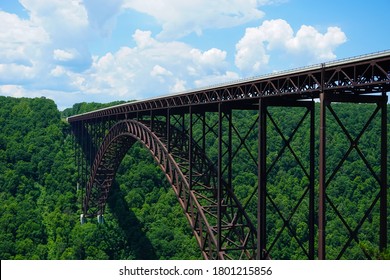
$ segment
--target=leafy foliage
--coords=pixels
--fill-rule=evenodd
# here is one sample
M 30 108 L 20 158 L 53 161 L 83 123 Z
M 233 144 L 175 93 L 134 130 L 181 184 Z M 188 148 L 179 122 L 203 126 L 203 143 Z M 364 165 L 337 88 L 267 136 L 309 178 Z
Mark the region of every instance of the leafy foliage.
M 81 193 L 76 191 L 77 173 L 74 158 L 73 142 L 68 124 L 60 118 L 67 116 L 118 104 L 124 102 L 116 102 L 108 104 L 86 103 L 77 104 L 72 108 L 60 113 L 53 101 L 44 98 L 30 99 L 18 99 L 0 96 L 0 199 L 2 207 L 0 209 L 0 259 L 186 259 L 201 258 L 199 250 L 173 193 L 168 187 L 161 172 L 155 165 L 150 155 L 138 145 L 131 150 L 124 160 L 117 178 L 118 183 L 112 190 L 104 224 L 99 224 L 94 220 L 80 226 L 79 218 Z

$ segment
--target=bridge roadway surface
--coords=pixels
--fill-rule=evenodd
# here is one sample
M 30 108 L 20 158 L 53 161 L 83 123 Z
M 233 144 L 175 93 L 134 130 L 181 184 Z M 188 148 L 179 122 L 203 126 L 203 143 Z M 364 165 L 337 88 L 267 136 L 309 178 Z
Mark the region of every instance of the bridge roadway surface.
M 383 251 L 388 245 L 387 122 L 387 94 L 390 90 L 390 50 L 376 53 L 262 76 L 119 105 L 69 117 L 68 121 L 71 125 L 75 138 L 81 185 L 85 188 L 82 219 L 96 215 L 101 221 L 108 195 L 118 167 L 125 154 L 135 141 L 143 143 L 150 151 L 170 182 L 184 211 L 205 259 L 264 259 L 272 257 L 272 250 L 283 230 L 287 228 L 308 259 L 326 259 L 326 208 L 334 211 L 348 232 L 348 237 L 336 258 L 341 258 L 352 242 L 359 243 L 358 232 L 378 203 L 380 208 L 378 248 Z M 284 144 L 279 155 L 289 148 L 310 183 L 288 218 L 283 216 L 267 192 L 268 169 L 267 162 L 267 119 L 273 121 L 266 109 L 272 107 L 301 107 L 307 110 L 292 134 L 285 138 L 275 122 L 273 124 L 283 139 Z M 325 191 L 353 149 L 356 150 L 378 184 L 378 194 L 354 229 L 350 226 Z M 239 148 L 246 149 L 247 136 L 254 127 L 258 127 L 258 156 L 250 155 L 255 162 L 257 170 L 258 184 L 252 195 L 257 201 L 257 220 L 247 210 L 248 203 L 243 203 L 235 196 L 232 185 L 232 162 L 236 154 L 231 148 L 233 132 L 238 133 L 232 122 L 232 110 L 258 110 L 258 118 L 245 137 L 238 135 L 241 142 Z M 357 138 L 352 137 L 331 107 L 332 102 L 361 104 L 365 103 L 376 104 L 376 109 Z M 350 142 L 350 147 L 333 172 L 327 171 L 326 152 L 326 134 L 331 132 L 327 127 L 327 114 L 335 119 Z M 376 116 L 380 117 L 380 170 L 378 174 L 359 149 L 359 140 Z M 302 163 L 290 144 L 295 133 L 307 118 L 310 125 L 310 147 L 308 169 Z M 310 240 L 302 241 L 291 229 L 292 217 L 307 197 L 309 202 L 307 228 Z M 213 132 L 218 142 L 218 160 L 215 164 L 208 158 L 205 143 L 206 135 L 198 143 L 192 138 L 193 127 L 200 124 L 205 135 L 216 128 Z M 266 215 L 267 203 L 271 203 L 285 223 L 272 245 L 267 243 L 267 220 Z M 315 151 L 314 99 L 319 101 L 320 112 L 319 125 L 319 150 Z M 218 113 L 217 124 L 208 124 L 204 112 Z M 314 190 L 318 181 L 318 193 Z M 315 163 L 316 152 L 320 155 Z M 364 251 L 366 258 L 371 257 Z

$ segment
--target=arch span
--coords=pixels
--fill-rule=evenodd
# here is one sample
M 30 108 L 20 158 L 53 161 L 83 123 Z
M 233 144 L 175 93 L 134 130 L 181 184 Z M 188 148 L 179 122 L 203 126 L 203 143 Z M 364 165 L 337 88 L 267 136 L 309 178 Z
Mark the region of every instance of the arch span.
M 208 159 L 192 139 L 193 159 L 195 163 L 191 174 L 196 173 L 197 179 L 189 179 L 188 168 L 188 160 L 185 155 L 175 156 L 175 153 L 169 152 L 163 134 L 166 129 L 164 122 L 156 122 L 153 132 L 147 124 L 136 120 L 124 120 L 116 123 L 105 137 L 95 157 L 91 170 L 91 174 L 86 188 L 86 192 L 83 202 L 83 212 L 85 217 L 103 214 L 107 198 L 118 168 L 129 148 L 137 141 L 141 142 L 150 152 L 170 183 L 187 218 L 205 259 L 246 258 L 256 258 L 256 231 L 244 209 L 225 182 L 222 187 L 224 195 L 222 201 L 217 201 L 216 169 L 212 162 Z M 188 135 L 176 128 L 172 127 L 172 139 L 189 139 Z

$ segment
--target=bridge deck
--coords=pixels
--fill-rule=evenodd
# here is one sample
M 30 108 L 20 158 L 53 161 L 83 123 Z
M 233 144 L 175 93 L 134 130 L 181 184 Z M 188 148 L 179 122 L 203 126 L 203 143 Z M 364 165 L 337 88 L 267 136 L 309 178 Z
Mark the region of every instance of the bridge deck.
M 318 98 L 321 92 L 340 95 L 346 94 L 348 99 L 354 95 L 371 94 L 376 94 L 390 91 L 390 50 L 382 52 L 310 66 L 237 81 L 193 90 L 175 94 L 167 95 L 119 105 L 69 117 L 68 122 L 75 122 L 83 120 L 92 120 L 98 118 L 154 110 L 159 110 L 169 108 L 186 107 L 194 105 L 203 105 L 222 102 L 250 103 L 261 98 L 278 97 L 282 101 L 282 97 L 290 99 L 311 99 Z

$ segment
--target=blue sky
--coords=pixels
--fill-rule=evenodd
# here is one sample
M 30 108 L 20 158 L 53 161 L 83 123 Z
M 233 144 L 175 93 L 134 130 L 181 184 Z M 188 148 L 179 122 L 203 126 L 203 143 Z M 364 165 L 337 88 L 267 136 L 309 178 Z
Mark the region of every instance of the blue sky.
M 78 102 L 107 102 L 117 100 L 127 100 L 142 99 L 273 72 L 390 49 L 390 33 L 388 15 L 390 4 L 389 0 L 371 1 L 328 0 L 324 1 L 301 0 L 117 0 L 0 0 L 0 95 L 19 97 L 45 97 L 54 99 L 60 109 L 67 108 Z

